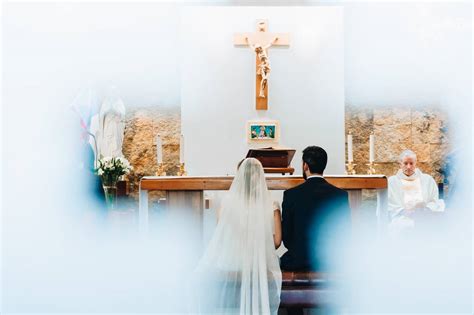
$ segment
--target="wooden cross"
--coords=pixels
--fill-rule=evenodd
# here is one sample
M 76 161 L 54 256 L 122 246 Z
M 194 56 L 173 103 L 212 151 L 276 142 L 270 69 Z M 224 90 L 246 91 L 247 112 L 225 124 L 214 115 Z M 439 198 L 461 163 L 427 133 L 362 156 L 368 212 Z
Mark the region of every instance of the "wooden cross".
M 267 32 L 268 24 L 268 20 L 257 20 L 257 31 L 254 33 L 246 33 L 234 34 L 234 45 L 239 46 L 248 46 L 254 50 L 256 54 L 256 110 L 268 110 L 268 76 L 270 72 L 270 66 L 267 49 L 273 46 L 289 46 L 289 33 L 273 33 Z

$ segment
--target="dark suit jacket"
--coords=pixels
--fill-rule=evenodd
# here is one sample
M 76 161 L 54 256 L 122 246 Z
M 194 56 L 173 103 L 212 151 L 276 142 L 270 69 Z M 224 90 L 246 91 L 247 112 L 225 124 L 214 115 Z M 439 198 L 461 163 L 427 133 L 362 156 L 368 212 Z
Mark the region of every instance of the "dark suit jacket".
M 312 177 L 302 184 L 284 192 L 282 207 L 282 233 L 284 245 L 289 250 L 281 259 L 281 266 L 283 270 L 303 270 L 324 271 L 328 269 L 326 250 L 330 248 L 332 253 L 337 252 L 342 247 L 350 232 L 350 211 L 347 192 L 328 183 L 323 177 Z

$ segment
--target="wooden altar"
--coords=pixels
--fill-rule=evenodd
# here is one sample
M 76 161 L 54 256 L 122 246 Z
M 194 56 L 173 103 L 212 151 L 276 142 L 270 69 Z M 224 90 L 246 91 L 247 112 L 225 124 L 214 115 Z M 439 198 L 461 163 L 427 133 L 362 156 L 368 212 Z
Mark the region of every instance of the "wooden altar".
M 233 176 L 212 177 L 180 177 L 172 176 L 166 177 L 146 176 L 141 179 L 139 190 L 139 223 L 140 231 L 146 233 L 148 230 L 148 217 L 149 213 L 148 204 L 148 191 L 153 190 L 160 190 L 166 192 L 167 207 L 171 210 L 174 209 L 192 209 L 192 214 L 195 218 L 197 222 L 202 222 L 202 218 L 204 207 L 204 191 L 211 190 L 228 190 L 233 180 Z M 363 189 L 377 189 L 377 208 L 375 212 L 377 219 L 378 227 L 382 227 L 387 219 L 387 178 L 383 175 L 344 175 L 340 176 L 334 175 L 323 176 L 328 182 L 340 188 L 348 191 L 351 210 L 356 211 L 361 205 Z M 268 176 L 266 179 L 269 190 L 285 190 L 297 186 L 305 181 L 301 176 Z

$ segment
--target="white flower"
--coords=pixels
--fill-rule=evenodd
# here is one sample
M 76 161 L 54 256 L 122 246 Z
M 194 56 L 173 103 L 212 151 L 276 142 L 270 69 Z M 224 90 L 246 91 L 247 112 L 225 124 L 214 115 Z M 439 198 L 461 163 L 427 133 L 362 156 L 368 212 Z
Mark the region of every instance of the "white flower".
M 107 175 L 118 176 L 126 174 L 130 172 L 132 168 L 128 160 L 122 157 L 102 157 L 99 161 L 99 166 L 96 173 L 100 176 Z
M 109 163 L 111 162 L 113 158 L 111 157 L 104 157 L 99 160 L 102 161 L 105 165 L 105 163 Z

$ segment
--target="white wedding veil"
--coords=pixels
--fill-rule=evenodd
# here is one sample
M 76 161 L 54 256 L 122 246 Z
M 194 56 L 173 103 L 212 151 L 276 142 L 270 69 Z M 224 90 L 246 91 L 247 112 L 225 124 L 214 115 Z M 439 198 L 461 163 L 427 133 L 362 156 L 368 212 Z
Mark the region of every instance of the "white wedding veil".
M 194 284 L 198 286 L 194 290 L 194 302 L 193 312 L 205 314 L 276 314 L 279 306 L 281 286 L 281 273 L 278 257 L 275 250 L 273 238 L 273 209 L 262 166 L 260 162 L 252 157 L 243 161 L 226 197 L 223 201 L 219 220 L 214 234 L 196 270 Z

